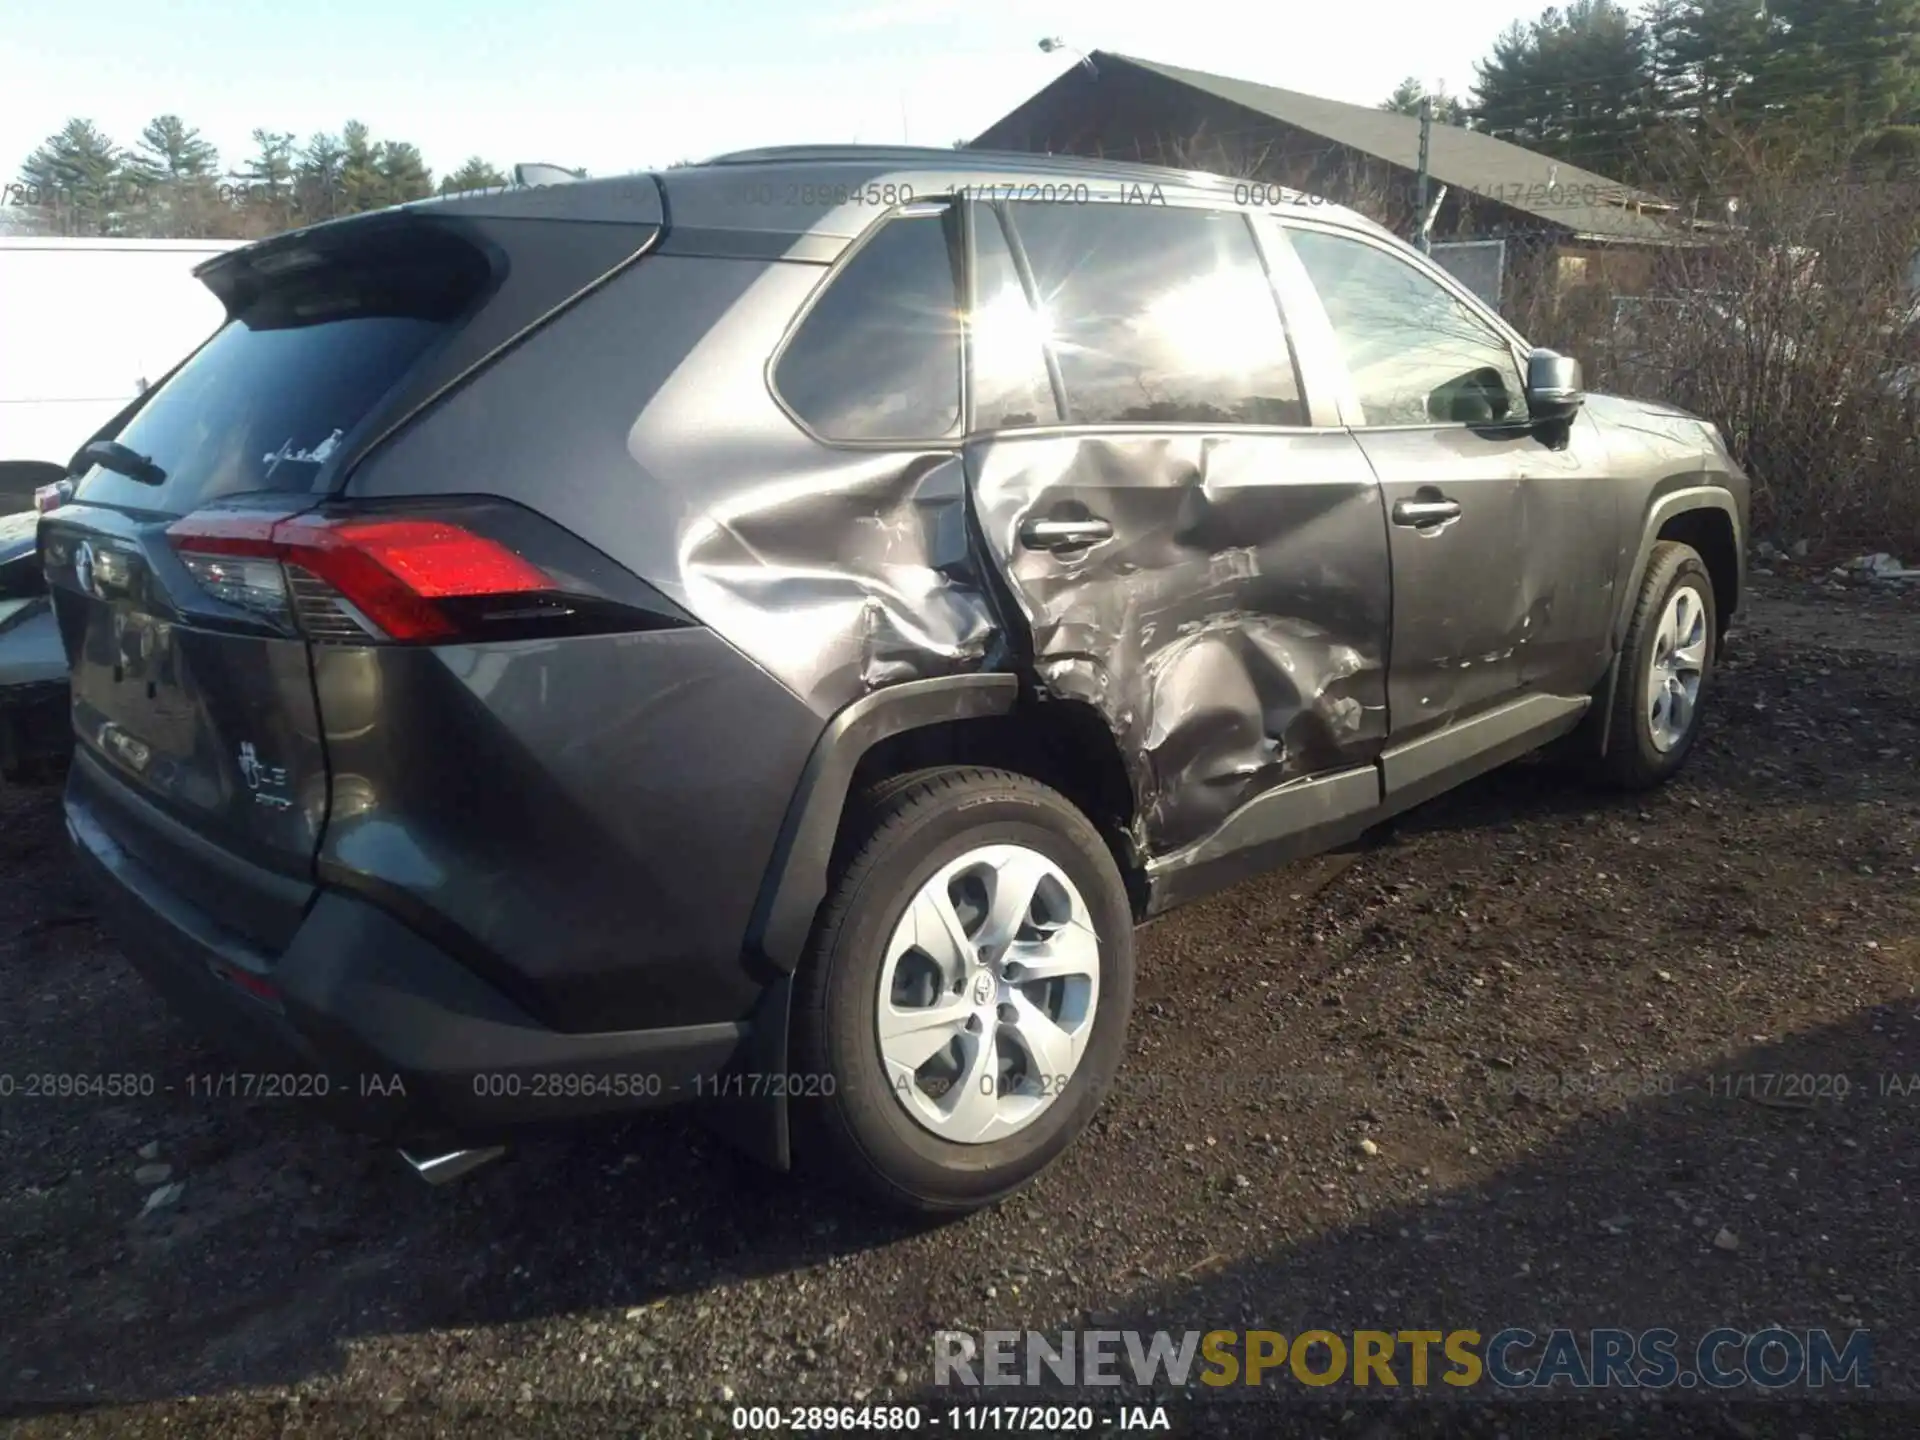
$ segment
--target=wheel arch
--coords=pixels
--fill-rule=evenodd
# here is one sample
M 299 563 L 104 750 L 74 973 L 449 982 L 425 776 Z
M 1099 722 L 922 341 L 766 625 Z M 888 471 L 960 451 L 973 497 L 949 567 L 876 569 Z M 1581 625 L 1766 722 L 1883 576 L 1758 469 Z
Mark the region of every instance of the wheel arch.
M 1645 575 L 1655 546 L 1666 539 L 1688 544 L 1701 554 L 1713 581 L 1717 623 L 1723 635 L 1744 597 L 1745 567 L 1738 508 L 1733 493 L 1718 485 L 1688 485 L 1653 499 L 1643 520 L 1634 561 L 1624 574 L 1611 637 L 1616 654 L 1624 641 L 1641 581 Z
M 1718 484 L 1691 484 L 1654 498 L 1643 521 L 1635 559 L 1625 574 L 1612 632 L 1612 657 L 1600 697 L 1598 751 L 1605 755 L 1612 738 L 1612 718 L 1625 640 L 1639 592 L 1656 546 L 1666 540 L 1690 545 L 1701 555 L 1713 584 L 1717 630 L 1723 639 L 1742 601 L 1745 587 L 1745 553 L 1741 538 L 1739 508 L 1732 493 Z
M 1014 707 L 997 715 L 968 718 L 903 731 L 868 749 L 857 768 L 851 791 L 855 795 L 891 776 L 938 766 L 968 765 L 1013 772 L 1045 784 L 1073 803 L 1101 834 L 1125 882 L 1136 921 L 1145 916 L 1148 891 L 1144 856 L 1137 836 L 1135 789 L 1110 725 L 1098 709 L 1080 701 L 1024 696 Z M 834 862 L 841 860 L 840 849 L 859 840 L 859 825 L 843 822 Z
M 777 837 L 746 936 L 748 949 L 780 976 L 789 976 L 799 964 L 831 880 L 831 869 L 847 806 L 862 762 L 871 751 L 904 734 L 1009 714 L 1018 702 L 1019 682 L 1012 674 L 992 673 L 929 678 L 906 682 L 872 692 L 846 705 L 827 722 L 805 765 Z
M 1703 506 L 1679 511 L 1663 521 L 1654 541 L 1675 541 L 1689 545 L 1702 557 L 1712 581 L 1718 632 L 1724 637 L 1741 602 L 1743 587 L 1742 569 L 1735 522 L 1730 512 L 1714 507 Z
M 835 849 L 859 764 L 876 747 L 903 733 L 1010 713 L 1019 698 L 1019 683 L 1014 675 L 997 673 L 939 677 L 905 682 L 869 693 L 848 704 L 830 719 L 815 742 L 791 798 L 766 869 L 744 941 L 748 962 L 761 968 L 766 984 L 731 1069 L 755 1076 L 785 1077 L 788 1071 L 794 978 L 827 893 Z M 791 1162 L 790 1115 L 784 1086 L 754 1086 L 745 1095 L 702 1107 L 704 1122 L 730 1144 L 775 1169 L 788 1169 Z
M 811 939 L 837 863 L 851 834 L 851 802 L 864 787 L 887 776 L 947 763 L 988 764 L 1026 774 L 1058 789 L 1090 816 L 1116 854 L 1136 918 L 1146 913 L 1146 877 L 1131 845 L 1132 791 L 1113 736 L 1099 713 L 1087 705 L 1026 699 L 1014 674 L 990 673 L 910 681 L 871 693 L 847 705 L 828 722 L 809 756 L 779 832 L 746 937 L 748 957 L 764 969 L 768 983 L 735 1066 L 768 1075 L 787 1072 L 794 974 Z M 731 1143 L 778 1169 L 791 1163 L 787 1101 L 768 1092 L 768 1099 L 709 1107 L 708 1124 Z

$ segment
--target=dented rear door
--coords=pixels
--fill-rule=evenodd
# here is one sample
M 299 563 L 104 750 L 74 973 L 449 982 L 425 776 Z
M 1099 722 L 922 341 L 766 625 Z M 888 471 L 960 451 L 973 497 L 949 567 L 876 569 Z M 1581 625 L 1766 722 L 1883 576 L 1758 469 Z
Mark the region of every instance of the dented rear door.
M 975 210 L 969 338 L 974 416 L 966 463 L 981 529 L 1025 622 L 1038 684 L 1049 697 L 1093 706 L 1107 721 L 1131 770 L 1144 847 L 1162 855 L 1208 836 L 1237 808 L 1277 784 L 1372 761 L 1384 741 L 1390 575 L 1378 486 L 1356 440 L 1338 425 L 1315 425 L 1252 229 L 1240 213 L 1128 205 L 1015 204 Z

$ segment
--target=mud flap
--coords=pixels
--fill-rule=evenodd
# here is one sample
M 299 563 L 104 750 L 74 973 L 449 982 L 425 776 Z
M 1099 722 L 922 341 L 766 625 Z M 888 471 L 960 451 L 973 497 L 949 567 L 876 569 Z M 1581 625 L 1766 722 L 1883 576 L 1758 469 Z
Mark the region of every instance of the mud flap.
M 1623 652 L 1616 650 L 1609 664 L 1606 675 L 1597 691 L 1595 705 L 1591 707 L 1582 724 L 1569 739 L 1569 744 L 1585 747 L 1591 741 L 1591 748 L 1585 752 L 1599 757 L 1606 754 L 1610 739 L 1611 721 L 1614 708 Z
M 705 1128 L 742 1153 L 768 1167 L 783 1171 L 792 1168 L 788 1091 L 796 1087 L 804 1095 L 807 1077 L 787 1075 L 789 1028 L 793 980 L 784 973 L 768 985 L 754 1011 L 749 1031 L 726 1074 L 715 1078 L 713 1098 L 701 1100 L 693 1110 Z
M 1577 769 L 1601 758 L 1606 754 L 1610 736 L 1612 714 L 1622 660 L 1621 652 L 1616 651 L 1610 661 L 1605 675 L 1591 693 L 1591 702 L 1577 726 L 1564 736 L 1553 742 L 1542 751 L 1543 757 L 1552 764 Z

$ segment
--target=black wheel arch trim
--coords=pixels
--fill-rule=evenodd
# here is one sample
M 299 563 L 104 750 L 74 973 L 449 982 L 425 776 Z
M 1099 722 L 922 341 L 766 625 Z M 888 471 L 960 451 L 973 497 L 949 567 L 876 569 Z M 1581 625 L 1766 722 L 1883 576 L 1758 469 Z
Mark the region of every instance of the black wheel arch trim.
M 1653 498 L 1640 529 L 1638 548 L 1631 566 L 1625 570 L 1617 599 L 1612 635 L 1613 648 L 1617 652 L 1623 644 L 1642 580 L 1664 524 L 1684 513 L 1709 509 L 1724 512 L 1732 528 L 1739 571 L 1736 583 L 1736 608 L 1745 591 L 1746 574 L 1745 537 L 1740 511 L 1733 492 L 1701 475 L 1697 481 Z
M 1612 658 L 1595 700 L 1601 707 L 1598 749 L 1604 755 L 1611 740 L 1612 717 L 1627 633 L 1642 584 L 1663 527 L 1668 521 L 1688 512 L 1710 509 L 1725 513 L 1733 530 L 1738 571 L 1735 588 L 1736 608 L 1744 601 L 1747 575 L 1746 540 L 1739 507 L 1732 492 L 1703 474 L 1699 479 L 1710 483 L 1690 484 L 1656 497 L 1650 504 L 1641 528 L 1638 550 L 1620 588 L 1612 632 Z
M 813 747 L 783 821 L 750 923 L 747 939 L 749 953 L 765 961 L 776 975 L 790 975 L 799 963 L 828 887 L 830 860 L 853 776 L 862 757 L 873 745 L 904 732 L 945 723 L 1011 713 L 1019 697 L 1019 681 L 1013 674 L 996 672 L 930 678 L 900 683 L 862 696 L 836 712 Z

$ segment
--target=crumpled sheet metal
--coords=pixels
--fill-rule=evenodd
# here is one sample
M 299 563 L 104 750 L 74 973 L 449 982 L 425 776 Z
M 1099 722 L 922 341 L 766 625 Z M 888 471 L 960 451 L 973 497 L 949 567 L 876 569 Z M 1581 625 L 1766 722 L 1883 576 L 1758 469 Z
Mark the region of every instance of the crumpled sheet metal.
M 870 690 L 904 681 L 981 670 L 998 650 L 1000 628 L 978 575 L 978 558 L 968 543 L 964 471 L 958 457 L 821 452 L 818 466 L 751 486 L 714 504 L 683 533 L 678 572 L 690 608 L 804 698 L 819 713 L 828 714 Z
M 998 443 L 982 454 L 975 495 L 989 548 L 1010 576 L 1030 630 L 1037 682 L 1051 697 L 1093 705 L 1107 721 L 1131 772 L 1138 817 L 1135 839 L 1150 854 L 1164 854 L 1211 833 L 1235 808 L 1277 783 L 1375 758 L 1385 738 L 1389 582 L 1378 491 L 1363 458 L 1343 435 L 1233 437 L 1051 438 Z M 1094 515 L 1113 523 L 1114 537 L 1074 556 L 1027 549 L 1016 538 L 1023 519 Z
M 980 670 L 1001 653 L 1002 630 L 979 574 L 977 547 L 969 547 L 965 475 L 958 455 L 830 447 L 806 435 L 777 403 L 761 370 L 765 357 L 777 351 L 788 323 L 826 272 L 813 265 L 720 263 L 666 256 L 648 260 L 623 283 L 633 287 L 632 309 L 611 312 L 624 324 L 639 313 L 668 334 L 694 337 L 684 351 L 669 344 L 670 369 L 626 383 L 655 386 L 625 439 L 638 479 L 614 492 L 623 506 L 642 506 L 650 524 L 635 528 L 627 516 L 587 526 L 587 532 L 632 535 L 632 544 L 617 557 L 784 684 L 823 718 L 884 684 Z

